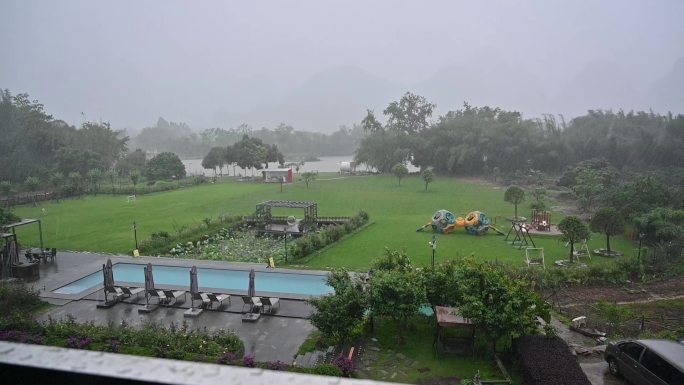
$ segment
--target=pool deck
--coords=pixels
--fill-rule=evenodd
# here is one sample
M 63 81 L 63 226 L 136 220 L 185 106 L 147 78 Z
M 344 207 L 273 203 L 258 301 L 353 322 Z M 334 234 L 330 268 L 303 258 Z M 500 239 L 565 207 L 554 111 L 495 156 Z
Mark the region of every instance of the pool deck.
M 257 296 L 277 296 L 281 298 L 280 305 L 273 315 L 264 314 L 254 323 L 242 322 L 243 296 L 247 290 L 231 293 L 231 302 L 218 310 L 205 310 L 197 317 L 184 317 L 184 312 L 192 306 L 189 294 L 171 306 L 161 306 L 149 314 L 139 314 L 137 310 L 146 304 L 144 295 L 121 302 L 108 309 L 97 308 L 97 304 L 104 302 L 104 292 L 101 284 L 78 294 L 71 295 L 51 293 L 56 289 L 92 273 L 102 270 L 102 266 L 109 257 L 114 264 L 119 262 L 174 266 L 223 269 L 269 271 L 264 264 L 257 264 L 147 257 L 131 257 L 91 253 L 59 252 L 55 262 L 40 264 L 40 279 L 26 284 L 39 292 L 41 299 L 59 306 L 54 307 L 39 318 L 41 320 L 65 318 L 68 314 L 78 321 L 105 325 L 111 322 L 119 325 L 123 321 L 133 325 L 139 325 L 144 322 L 153 321 L 168 326 L 172 323 L 179 325 L 185 322 L 192 328 L 205 328 L 211 332 L 221 329 L 232 330 L 243 340 L 246 354 L 254 355 L 258 361 L 281 361 L 291 363 L 299 347 L 314 328 L 307 319 L 313 308 L 304 300 L 306 296 L 289 295 L 284 293 L 260 293 L 257 288 Z M 319 271 L 280 269 L 274 271 L 313 274 L 327 274 Z M 184 287 L 160 286 L 159 288 L 189 290 Z

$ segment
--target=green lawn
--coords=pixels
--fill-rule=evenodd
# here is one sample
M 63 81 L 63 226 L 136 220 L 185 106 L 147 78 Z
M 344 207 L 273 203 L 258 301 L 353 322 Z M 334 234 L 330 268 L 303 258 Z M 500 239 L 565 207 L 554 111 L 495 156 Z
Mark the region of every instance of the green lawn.
M 405 340 L 403 344 L 398 343 L 398 327 L 388 320 L 376 320 L 375 331 L 368 334 L 369 345 L 373 345 L 378 351 L 369 346 L 367 353 L 376 356 L 368 369 L 360 366 L 358 377 L 379 380 L 408 383 L 415 383 L 448 378 L 458 377 L 462 379 L 471 379 L 479 371 L 483 379 L 496 380 L 505 379 L 493 360 L 473 357 L 470 353 L 458 354 L 443 354 L 437 357 L 433 346 L 435 327 L 434 319 L 425 317 L 416 317 L 411 323 L 409 329 L 405 334 Z
M 508 227 L 504 218 L 513 214 L 513 206 L 503 201 L 503 189 L 442 177 L 433 182 L 427 192 L 418 176 L 406 177 L 398 187 L 396 178 L 389 176 L 352 177 L 337 179 L 337 174 L 323 174 L 307 188 L 302 181 L 285 187 L 281 194 L 279 184 L 240 182 L 231 179 L 220 183 L 140 196 L 135 203 L 126 203 L 126 196 L 101 196 L 64 200 L 59 203 L 46 203 L 39 207 L 25 206 L 16 209 L 16 214 L 24 218 L 42 218 L 45 245 L 65 250 L 129 253 L 134 246 L 132 223 L 137 221 L 139 241 L 158 231 L 176 232 L 179 228 L 199 226 L 204 218 L 216 218 L 224 214 L 252 214 L 257 203 L 267 200 L 302 200 L 318 202 L 318 213 L 322 216 L 352 215 L 363 209 L 369 213 L 371 224 L 361 231 L 311 257 L 295 262 L 314 268 L 344 267 L 363 271 L 386 247 L 406 250 L 416 265 L 428 265 L 432 255 L 428 243 L 432 236 L 431 231 L 415 232 L 416 228 L 428 222 L 437 209 L 447 209 L 460 216 L 474 210 L 482 211 L 495 220 L 503 231 L 507 232 Z M 462 228 L 449 235 L 438 235 L 437 261 L 473 254 L 480 258 L 522 264 L 524 252 L 509 245 L 493 232 L 485 236 L 468 236 Z M 545 248 L 547 263 L 567 257 L 568 251 L 556 237 L 534 237 L 538 246 Z M 20 244 L 37 245 L 37 226 L 26 226 L 18 230 Z M 616 237 L 612 243 L 614 248 L 631 254 L 635 246 L 622 237 Z M 589 244 L 591 249 L 604 246 L 605 238 L 596 233 Z M 281 211 L 273 213 L 302 216 L 304 212 L 297 210 Z M 523 215 L 529 215 L 526 202 L 518 208 Z M 595 256 L 590 263 L 605 263 L 606 259 Z M 552 217 L 555 224 L 562 218 L 555 212 Z M 43 216 L 41 208 L 45 208 L 47 214 Z

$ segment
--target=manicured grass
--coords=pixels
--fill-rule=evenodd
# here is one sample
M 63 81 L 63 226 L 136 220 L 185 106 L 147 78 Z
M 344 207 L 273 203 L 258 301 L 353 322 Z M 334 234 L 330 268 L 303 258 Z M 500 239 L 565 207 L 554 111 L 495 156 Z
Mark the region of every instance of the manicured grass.
M 398 344 L 398 330 L 396 325 L 387 320 L 376 320 L 374 331 L 367 336 L 377 340 L 376 344 L 379 349 L 377 360 L 373 362 L 369 370 L 359 368 L 362 372 L 358 377 L 397 382 L 412 383 L 433 379 L 458 377 L 462 379 L 472 379 L 479 369 L 482 379 L 504 379 L 493 360 L 475 358 L 470 355 L 443 354 L 436 358 L 433 343 L 435 332 L 435 324 L 434 319 L 420 316 L 413 319 L 406 334 L 404 344 Z M 416 361 L 412 366 L 405 366 L 406 361 Z M 390 378 L 395 373 L 394 377 Z
M 223 214 L 246 215 L 254 212 L 256 204 L 266 200 L 294 200 L 317 201 L 319 216 L 352 216 L 362 209 L 369 213 L 372 225 L 311 257 L 292 263 L 313 268 L 345 267 L 354 270 L 366 270 L 374 258 L 382 254 L 385 247 L 407 251 L 416 266 L 427 266 L 431 260 L 431 250 L 428 245 L 432 231 L 416 232 L 417 228 L 428 222 L 437 209 L 447 209 L 460 216 L 475 210 L 482 211 L 495 220 L 502 231 L 509 231 L 505 217 L 513 215 L 513 206 L 503 201 L 504 188 L 466 182 L 454 178 L 440 177 L 425 192 L 422 180 L 416 176 L 405 177 L 400 187 L 393 176 L 373 176 L 337 178 L 337 174 L 322 174 L 307 188 L 302 181 L 285 187 L 281 194 L 279 184 L 239 182 L 232 179 L 218 183 L 140 196 L 135 203 L 127 203 L 125 196 L 93 196 L 43 204 L 48 215 L 42 216 L 41 207 L 24 206 L 16 209 L 16 213 L 23 218 L 42 218 L 46 245 L 60 249 L 120 253 L 130 253 L 134 245 L 132 222 L 137 221 L 139 241 L 158 231 L 175 232 L 184 226 L 192 227 L 201 225 L 204 218 L 216 218 Z M 522 265 L 524 252 L 503 242 L 504 238 L 491 231 L 485 236 L 470 236 L 461 228 L 448 235 L 438 235 L 437 261 L 473 254 L 480 258 Z M 537 246 L 545 248 L 547 265 L 557 259 L 566 259 L 569 251 L 556 237 L 534 237 Z M 37 246 L 37 229 L 28 226 L 18 229 L 20 244 Z M 636 247 L 622 237 L 615 237 L 612 242 L 614 248 L 629 254 Z M 588 245 L 591 249 L 603 247 L 606 238 L 596 233 Z M 274 214 L 303 216 L 303 210 L 274 210 Z M 610 259 L 594 257 L 590 263 L 609 263 Z M 529 215 L 526 202 L 519 206 L 521 215 Z M 562 217 L 555 212 L 551 218 L 556 224 Z

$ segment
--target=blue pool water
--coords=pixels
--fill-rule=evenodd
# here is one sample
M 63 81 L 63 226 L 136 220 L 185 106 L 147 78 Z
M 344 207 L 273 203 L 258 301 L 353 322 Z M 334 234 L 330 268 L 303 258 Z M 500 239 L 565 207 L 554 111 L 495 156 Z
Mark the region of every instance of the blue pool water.
M 316 296 L 332 293 L 333 289 L 326 284 L 327 277 L 322 275 L 295 273 L 263 272 L 256 272 L 255 283 L 257 295 L 261 292 L 269 292 Z M 228 292 L 236 290 L 247 290 L 249 279 L 249 271 L 239 270 L 198 268 L 198 283 L 200 288 L 212 288 L 224 290 Z M 171 285 L 189 287 L 190 279 L 188 267 L 165 266 L 156 265 L 152 268 L 155 286 L 167 286 Z M 144 265 L 138 264 L 118 263 L 113 266 L 115 281 L 136 284 L 144 288 Z M 103 271 L 99 271 L 52 291 L 59 294 L 76 294 L 93 287 L 103 284 Z

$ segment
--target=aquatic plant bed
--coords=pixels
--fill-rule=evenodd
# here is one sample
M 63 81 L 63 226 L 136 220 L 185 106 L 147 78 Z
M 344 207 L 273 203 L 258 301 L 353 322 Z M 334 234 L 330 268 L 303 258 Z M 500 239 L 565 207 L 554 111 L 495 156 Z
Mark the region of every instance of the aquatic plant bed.
M 183 258 L 226 261 L 264 263 L 271 257 L 280 260 L 284 260 L 284 241 L 282 237 L 258 236 L 253 231 L 245 230 L 229 230 L 224 228 L 212 235 L 203 235 L 199 241 L 178 244 L 168 251 L 172 257 Z

